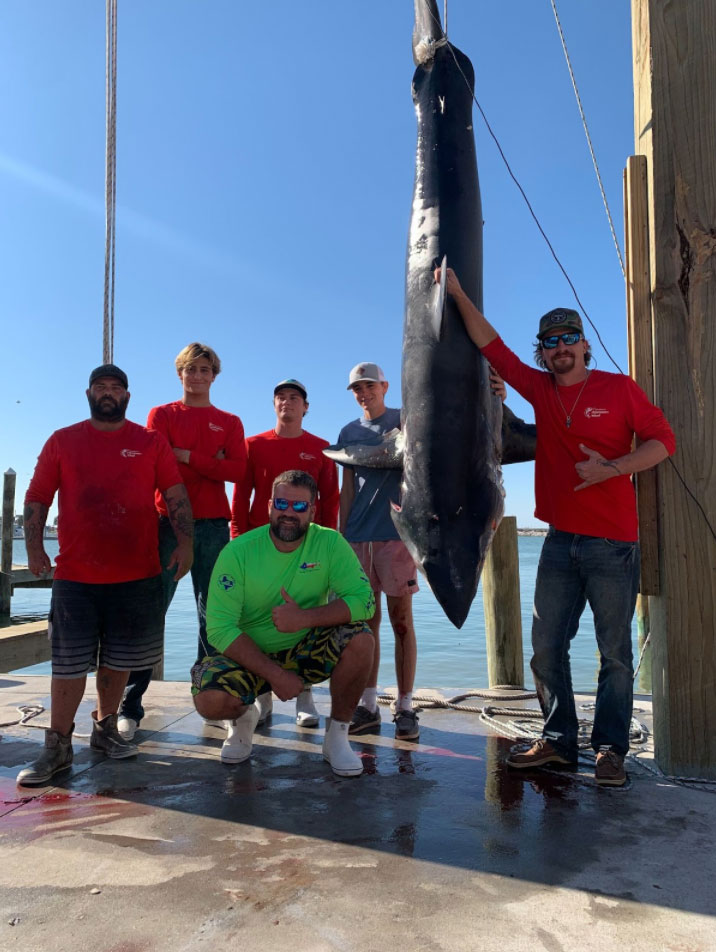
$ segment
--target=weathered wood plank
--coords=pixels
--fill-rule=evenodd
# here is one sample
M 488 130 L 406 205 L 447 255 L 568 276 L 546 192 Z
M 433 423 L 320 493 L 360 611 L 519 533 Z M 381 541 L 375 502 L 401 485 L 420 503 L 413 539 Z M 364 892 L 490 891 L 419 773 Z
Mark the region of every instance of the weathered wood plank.
M 716 299 L 716 4 L 713 0 L 632 0 L 634 62 L 636 151 L 646 156 L 649 187 L 649 242 L 654 341 L 654 395 L 676 431 L 678 446 L 674 461 L 688 487 L 696 495 L 712 526 L 716 526 Z M 671 465 L 661 464 L 659 475 L 659 503 L 661 595 L 650 598 L 656 759 L 661 767 L 670 773 L 716 779 L 716 542 L 701 510 L 690 497 Z
M 20 668 L 50 660 L 50 642 L 48 636 L 47 619 L 42 621 L 34 622 L 0 628 L 0 672 L 5 673 Z

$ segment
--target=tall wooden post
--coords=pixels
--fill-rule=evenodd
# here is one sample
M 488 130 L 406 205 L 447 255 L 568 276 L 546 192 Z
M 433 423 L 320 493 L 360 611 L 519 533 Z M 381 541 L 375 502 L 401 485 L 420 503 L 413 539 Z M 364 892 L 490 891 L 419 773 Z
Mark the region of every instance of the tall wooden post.
M 668 462 L 659 469 L 658 492 L 660 594 L 650 598 L 655 750 L 658 764 L 668 773 L 716 779 L 716 541 L 706 520 L 716 527 L 716 261 L 716 5 L 715 0 L 632 0 L 636 152 L 646 157 L 649 201 L 649 247 L 654 354 L 654 395 L 675 430 L 678 446 L 673 462 L 707 514 L 705 518 Z
M 506 685 L 523 687 L 524 680 L 517 527 L 515 516 L 506 516 L 502 520 L 490 546 L 482 574 L 483 599 L 485 618 L 488 672 L 489 686 Z
M 0 547 L 0 618 L 9 616 L 11 609 L 12 579 L 12 555 L 14 524 L 14 505 L 15 499 L 16 477 L 14 470 L 9 469 L 4 473 L 3 484 L 2 533 Z

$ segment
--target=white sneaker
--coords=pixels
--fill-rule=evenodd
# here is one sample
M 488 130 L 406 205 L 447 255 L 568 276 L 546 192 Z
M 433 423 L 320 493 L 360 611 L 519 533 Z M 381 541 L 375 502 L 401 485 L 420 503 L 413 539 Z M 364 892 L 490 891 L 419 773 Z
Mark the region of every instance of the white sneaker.
M 261 726 L 272 716 L 273 706 L 273 697 L 270 691 L 260 695 L 256 700 L 255 703 L 259 711 L 259 716 L 257 726 Z
M 331 719 L 327 719 L 327 727 L 323 743 L 323 757 L 330 765 L 334 773 L 340 776 L 348 777 L 360 775 L 363 771 L 363 764 L 360 758 L 351 748 L 348 738 L 348 723 L 340 722 L 335 722 Z
M 302 691 L 296 699 L 296 724 L 301 727 L 316 727 L 319 723 L 319 715 L 314 703 L 312 696 L 311 688 L 310 686 Z
M 218 720 L 203 718 L 204 725 L 210 727 L 224 728 L 228 722 L 223 720 Z
M 118 717 L 117 726 L 118 732 L 125 740 L 130 741 L 134 738 L 138 725 L 138 721 L 122 715 Z
M 222 746 L 220 757 L 222 763 L 233 764 L 242 763 L 250 757 L 252 750 L 252 736 L 258 721 L 259 711 L 256 704 L 252 704 L 241 717 L 234 720 L 228 720 L 224 722 L 227 729 L 227 736 Z

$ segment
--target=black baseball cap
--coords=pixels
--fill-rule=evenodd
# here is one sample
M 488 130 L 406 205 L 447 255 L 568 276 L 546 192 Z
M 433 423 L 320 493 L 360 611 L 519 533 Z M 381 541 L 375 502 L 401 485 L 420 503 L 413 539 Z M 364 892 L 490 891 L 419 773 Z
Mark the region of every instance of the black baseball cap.
M 90 388 L 96 379 L 104 377 L 110 377 L 118 379 L 122 384 L 125 389 L 128 389 L 128 379 L 126 373 L 117 366 L 113 364 L 105 364 L 96 368 L 90 373 L 89 382 Z
M 575 310 L 564 308 L 555 308 L 541 317 L 537 337 L 538 340 L 542 340 L 545 336 L 550 336 L 556 327 L 567 327 L 584 335 L 584 331 L 581 317 Z

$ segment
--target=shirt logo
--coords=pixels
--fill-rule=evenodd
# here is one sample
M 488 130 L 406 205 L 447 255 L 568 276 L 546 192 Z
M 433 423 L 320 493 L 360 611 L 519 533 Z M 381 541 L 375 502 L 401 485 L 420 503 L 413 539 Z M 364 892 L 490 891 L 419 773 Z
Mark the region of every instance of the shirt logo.
M 299 567 L 301 570 L 306 571 L 314 570 L 320 567 L 320 562 L 303 562 Z
M 588 418 L 598 418 L 609 413 L 609 410 L 604 408 L 587 407 L 584 411 L 584 416 Z
M 302 452 L 299 454 L 299 458 L 303 460 L 315 460 L 316 458 L 315 456 L 309 453 Z
M 235 580 L 232 575 L 224 574 L 218 578 L 218 583 L 225 591 L 229 591 L 231 589 L 235 586 Z
M 218 425 L 211 422 L 209 422 L 209 428 L 214 431 L 219 432 L 224 432 L 224 428 Z
M 120 455 L 125 458 L 133 458 L 142 455 L 141 451 L 129 449 L 121 449 Z

